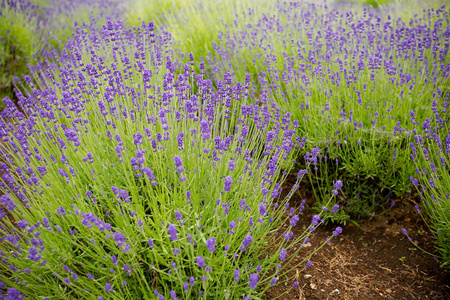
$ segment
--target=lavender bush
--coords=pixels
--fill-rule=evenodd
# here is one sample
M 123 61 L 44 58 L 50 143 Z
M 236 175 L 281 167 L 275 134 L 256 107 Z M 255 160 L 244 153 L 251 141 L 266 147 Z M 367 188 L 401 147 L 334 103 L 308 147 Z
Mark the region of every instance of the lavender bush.
M 300 208 L 290 208 L 288 203 L 306 170 L 299 172 L 297 182 L 286 197 L 281 198 L 281 185 L 293 166 L 292 160 L 307 141 L 296 134 L 298 123 L 274 103 L 262 104 L 250 100 L 250 80 L 233 84 L 227 77 L 214 88 L 203 72 L 194 73 L 193 58 L 183 64 L 175 61 L 172 54 L 170 34 L 162 30 L 156 35 L 153 22 L 128 30 L 119 22 L 110 22 L 100 30 L 88 25 L 79 26 L 61 56 L 49 56 L 47 63 L 31 67 L 32 77 L 16 78 L 19 110 L 7 97 L 4 101 L 7 106 L 1 115 L 2 164 L 1 197 L 1 286 L 10 298 L 31 295 L 45 299 L 165 299 L 211 299 L 259 298 L 269 287 L 291 280 L 286 276 L 294 266 L 289 265 L 317 226 L 339 210 L 338 206 L 314 216 L 310 228 L 299 236 L 293 236 L 292 229 L 298 222 Z M 305 160 L 314 163 L 320 150 L 316 148 L 305 155 Z M 299 265 L 310 266 L 310 255 L 303 258 Z M 332 236 L 337 236 L 343 229 L 337 228 Z M 284 231 L 279 229 L 283 223 L 289 224 Z
M 257 87 L 256 93 L 262 103 L 276 102 L 281 108 L 290 112 L 293 119 L 299 120 L 298 134 L 306 135 L 312 146 L 318 146 L 322 149 L 321 158 L 310 173 L 320 210 L 336 179 L 343 178 L 348 192 L 337 197 L 346 208 L 344 216 L 335 216 L 340 220 L 345 220 L 349 214 L 359 216 L 370 214 L 392 193 L 399 197 L 412 190 L 408 179 L 414 172 L 414 168 L 406 168 L 410 154 L 411 131 L 415 122 L 423 122 L 434 99 L 440 103 L 448 97 L 450 58 L 448 54 L 450 35 L 448 9 L 444 6 L 424 11 L 422 18 L 417 15 L 408 20 L 394 19 L 389 15 L 378 15 L 378 11 L 367 8 L 357 9 L 328 6 L 324 4 L 290 2 L 277 4 L 275 14 L 269 13 L 260 18 L 239 19 L 240 23 L 228 25 L 232 29 L 219 33 L 219 44 L 213 44 L 217 56 L 207 58 L 210 77 L 217 78 L 229 73 L 240 80 L 250 71 Z M 414 115 L 408 115 L 413 109 Z
M 445 101 L 442 106 L 437 103 L 437 101 L 433 101 L 430 117 L 421 123 L 415 123 L 416 127 L 414 130 L 414 141 L 409 144 L 412 151 L 411 158 L 411 162 L 416 168 L 416 174 L 410 178 L 413 185 L 416 186 L 420 193 L 422 202 L 421 207 L 416 206 L 418 213 L 427 215 L 423 219 L 427 222 L 432 233 L 436 240 L 436 244 L 439 251 L 445 267 L 450 268 L 450 171 L 449 173 L 450 160 L 449 156 L 450 150 L 450 127 L 448 123 L 449 118 L 448 101 Z M 403 233 L 407 234 L 406 229 Z

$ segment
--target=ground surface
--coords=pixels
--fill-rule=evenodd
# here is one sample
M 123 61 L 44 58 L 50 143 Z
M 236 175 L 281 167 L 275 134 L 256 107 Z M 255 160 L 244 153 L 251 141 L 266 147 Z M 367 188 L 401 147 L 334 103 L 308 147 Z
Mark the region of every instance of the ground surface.
M 450 299 L 450 274 L 440 267 L 440 262 L 419 250 L 401 232 L 401 228 L 406 228 L 412 240 L 424 249 L 432 253 L 437 254 L 427 227 L 414 208 L 414 200 L 406 198 L 401 200 L 397 200 L 395 205 L 388 211 L 371 219 L 357 220 L 358 226 L 347 223 L 341 235 L 334 239 L 311 258 L 313 265 L 301 273 L 294 272 L 290 275 L 296 277 L 299 283 L 298 287 L 290 289 L 291 285 L 287 286 L 281 285 L 271 289 L 266 294 L 266 299 L 270 299 L 289 291 L 278 299 L 437 299 Z M 336 225 L 319 226 L 311 238 L 311 246 L 306 248 L 303 253 L 309 253 L 331 235 Z M 312 212 L 305 211 L 302 216 L 302 221 L 296 226 L 295 235 L 299 235 L 311 223 Z M 291 200 L 291 205 L 299 202 L 305 195 L 301 193 Z M 304 256 L 301 251 L 295 261 L 300 262 Z

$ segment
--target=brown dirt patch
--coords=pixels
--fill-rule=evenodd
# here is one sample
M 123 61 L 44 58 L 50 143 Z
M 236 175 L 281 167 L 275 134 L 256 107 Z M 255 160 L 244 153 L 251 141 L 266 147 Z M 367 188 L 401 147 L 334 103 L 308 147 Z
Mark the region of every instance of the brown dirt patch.
M 343 232 L 339 237 L 335 238 L 311 258 L 313 265 L 299 274 L 299 272 L 304 266 L 300 266 L 290 274 L 291 278 L 289 286 L 283 284 L 270 289 L 265 295 L 265 299 L 273 299 L 280 295 L 279 299 L 423 299 L 450 299 L 450 274 L 440 267 L 440 262 L 434 257 L 423 252 L 415 247 L 401 232 L 401 228 L 406 228 L 412 240 L 422 248 L 431 253 L 437 255 L 430 233 L 425 224 L 414 208 L 414 200 L 406 198 L 402 200 L 397 200 L 395 206 L 378 216 L 370 219 L 356 220 L 359 226 L 349 223 L 345 226 L 341 225 Z M 290 265 L 300 262 L 306 254 L 310 253 L 329 236 L 337 225 L 321 226 L 315 230 L 311 239 L 312 247 L 305 248 Z M 296 227 L 294 231 L 295 236 L 299 235 L 310 224 L 312 213 L 307 211 L 302 214 L 302 220 Z M 291 201 L 291 205 L 298 203 L 308 191 L 301 191 Z M 290 288 L 294 280 L 298 280 L 299 284 L 295 289 Z M 309 200 L 309 204 L 314 204 Z

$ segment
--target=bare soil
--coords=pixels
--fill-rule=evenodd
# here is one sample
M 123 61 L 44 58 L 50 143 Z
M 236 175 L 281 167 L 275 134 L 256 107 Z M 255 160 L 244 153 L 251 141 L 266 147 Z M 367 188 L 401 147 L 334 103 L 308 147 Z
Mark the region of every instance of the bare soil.
M 414 207 L 415 201 L 411 198 L 405 198 L 396 201 L 395 205 L 374 218 L 355 220 L 359 226 L 349 223 L 345 226 L 341 225 L 343 232 L 339 237 L 333 239 L 311 258 L 313 265 L 300 273 L 303 266 L 300 266 L 290 274 L 291 278 L 289 286 L 280 285 L 270 289 L 265 295 L 266 299 L 389 299 L 450 299 L 450 273 L 440 266 L 440 261 L 434 257 L 416 248 L 401 231 L 401 227 L 407 229 L 412 241 L 425 250 L 433 254 L 438 255 L 428 228 Z M 311 238 L 311 245 L 300 252 L 291 264 L 292 266 L 302 261 L 304 256 L 310 253 L 330 236 L 337 225 L 330 224 L 316 229 Z M 305 209 L 300 221 L 294 230 L 294 236 L 298 235 L 310 225 L 313 214 Z M 303 197 L 309 198 L 308 203 L 313 206 L 310 193 L 301 190 L 290 202 L 291 206 L 298 205 Z M 291 289 L 293 280 L 298 281 L 299 285 Z

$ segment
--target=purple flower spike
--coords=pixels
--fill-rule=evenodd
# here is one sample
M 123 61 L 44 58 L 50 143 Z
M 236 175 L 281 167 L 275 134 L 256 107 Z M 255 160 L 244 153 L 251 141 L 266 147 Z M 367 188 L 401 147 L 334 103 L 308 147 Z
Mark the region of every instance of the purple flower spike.
M 113 290 L 113 289 L 110 283 L 106 283 L 105 287 L 105 291 L 108 293 L 112 292 Z
M 286 256 L 286 250 L 282 248 L 280 252 L 280 254 L 279 259 L 281 260 L 285 260 Z
M 228 176 L 225 178 L 224 191 L 229 192 L 231 188 L 232 181 L 232 177 L 230 176 Z
M 152 239 L 150 238 L 148 241 L 148 243 L 151 249 L 154 249 L 154 243 Z
M 261 202 L 259 212 L 261 216 L 263 216 L 267 213 L 266 206 L 262 203 Z
M 21 220 L 17 223 L 18 225 L 18 226 L 21 230 L 25 230 L 28 224 L 25 220 Z
M 7 292 L 7 296 L 6 299 L 9 300 L 21 300 L 25 298 L 25 296 L 19 291 L 14 288 L 8 288 Z
M 200 268 L 204 268 L 205 266 L 205 262 L 203 257 L 200 256 L 196 258 L 196 262 Z
M 257 273 L 253 273 L 250 275 L 249 286 L 251 289 L 255 289 L 258 283 L 258 275 Z
M 337 180 L 337 181 L 334 186 L 336 190 L 340 190 L 342 188 L 343 184 L 344 183 L 340 180 Z
M 215 251 L 215 247 L 216 239 L 214 238 L 210 238 L 206 240 L 207 247 L 209 252 L 212 253 Z
M 250 235 L 249 235 L 244 238 L 242 243 L 244 247 L 248 247 L 251 243 L 253 239 L 254 238 Z
M 175 226 L 173 225 L 168 225 L 168 231 L 170 235 L 170 240 L 173 241 L 177 240 L 177 231 Z
M 239 282 L 239 279 L 240 273 L 239 269 L 236 269 L 234 272 L 234 280 L 235 282 Z
M 336 236 L 340 235 L 342 232 L 342 228 L 341 227 L 337 227 L 333 232 L 333 235 Z
M 177 154 L 174 158 L 175 166 L 178 168 L 182 166 L 182 162 L 180 156 L 178 155 Z

